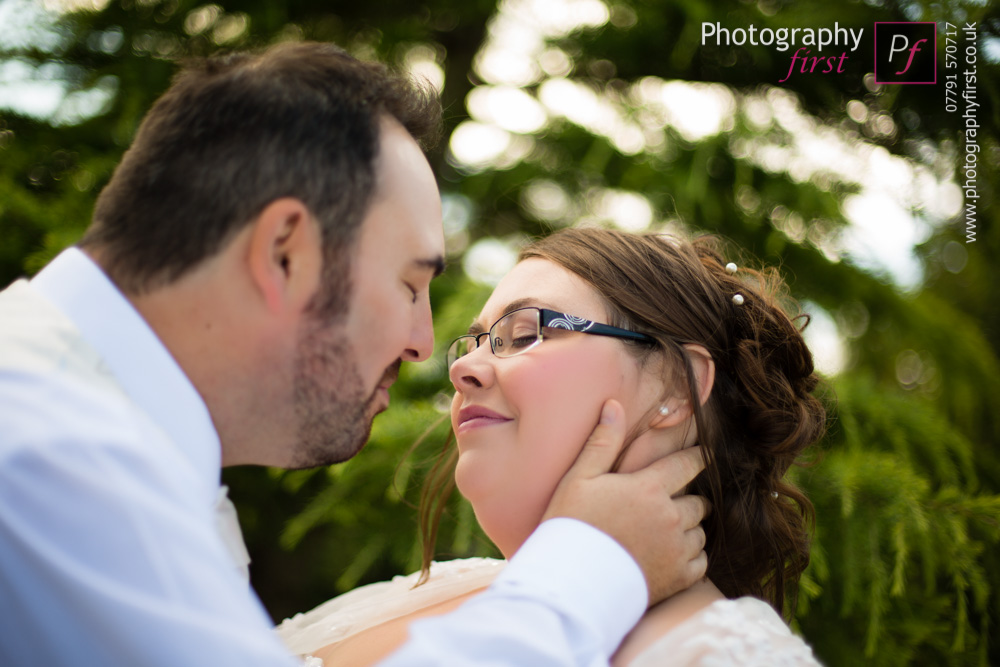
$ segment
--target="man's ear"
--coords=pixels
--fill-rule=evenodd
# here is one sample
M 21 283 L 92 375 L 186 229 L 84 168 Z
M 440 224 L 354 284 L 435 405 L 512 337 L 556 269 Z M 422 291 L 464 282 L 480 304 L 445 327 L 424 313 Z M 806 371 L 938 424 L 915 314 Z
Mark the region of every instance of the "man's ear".
M 714 384 L 715 370 L 714 361 L 705 347 L 695 344 L 686 344 L 682 346 L 687 350 L 691 364 L 697 390 L 697 400 L 703 405 L 708 399 Z M 687 387 L 685 383 L 681 395 L 668 398 L 660 407 L 665 407 L 668 413 L 664 414 L 656 410 L 650 424 L 650 428 L 667 428 L 681 424 L 693 414 L 693 409 L 688 398 L 681 398 L 687 394 Z
M 297 310 L 304 308 L 319 287 L 322 267 L 322 253 L 321 234 L 317 222 L 303 202 L 294 198 L 280 198 L 269 203 L 252 223 L 246 261 L 252 281 L 270 310 L 277 312 L 290 309 Z

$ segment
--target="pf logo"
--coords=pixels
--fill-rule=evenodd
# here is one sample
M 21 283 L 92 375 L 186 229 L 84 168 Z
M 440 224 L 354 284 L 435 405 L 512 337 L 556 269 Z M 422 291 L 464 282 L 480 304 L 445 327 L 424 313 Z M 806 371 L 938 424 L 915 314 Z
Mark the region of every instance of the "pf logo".
M 936 24 L 932 22 L 877 22 L 874 24 L 875 48 L 874 78 L 876 84 L 936 84 Z

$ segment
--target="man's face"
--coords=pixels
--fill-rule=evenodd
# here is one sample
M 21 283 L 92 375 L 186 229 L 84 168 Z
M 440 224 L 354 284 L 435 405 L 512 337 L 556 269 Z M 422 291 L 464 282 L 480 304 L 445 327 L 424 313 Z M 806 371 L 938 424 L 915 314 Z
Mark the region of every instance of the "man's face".
M 299 427 L 299 446 L 294 467 L 307 467 L 344 461 L 355 455 L 367 441 L 374 416 L 389 406 L 388 388 L 397 377 L 401 361 L 422 361 L 431 355 L 434 344 L 428 284 L 443 268 L 444 245 L 440 198 L 433 172 L 418 145 L 397 121 L 385 119 L 380 128 L 380 151 L 376 165 L 377 184 L 373 200 L 363 221 L 351 257 L 349 306 L 345 316 L 330 324 L 316 315 L 307 315 L 298 341 L 295 374 L 295 406 Z M 326 285 L 325 289 L 343 288 Z

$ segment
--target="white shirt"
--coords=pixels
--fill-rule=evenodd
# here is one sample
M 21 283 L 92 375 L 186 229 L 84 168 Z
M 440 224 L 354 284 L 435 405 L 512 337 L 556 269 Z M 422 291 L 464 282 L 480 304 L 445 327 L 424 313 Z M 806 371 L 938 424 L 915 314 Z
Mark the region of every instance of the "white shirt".
M 296 665 L 274 634 L 265 610 L 239 573 L 217 523 L 215 507 L 219 493 L 220 445 L 206 406 L 186 376 L 142 318 L 99 269 L 79 249 L 66 250 L 30 282 L 18 281 L 0 295 L 0 665 L 197 666 Z M 408 645 L 389 662 L 393 665 L 446 664 L 601 665 L 644 610 L 647 590 L 640 570 L 620 545 L 589 526 L 563 518 L 541 526 L 490 590 L 451 615 L 418 624 Z

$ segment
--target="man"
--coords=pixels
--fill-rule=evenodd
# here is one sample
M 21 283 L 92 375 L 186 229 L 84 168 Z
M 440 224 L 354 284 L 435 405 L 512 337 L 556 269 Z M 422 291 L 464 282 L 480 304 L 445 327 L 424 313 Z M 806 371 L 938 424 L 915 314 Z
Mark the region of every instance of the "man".
M 444 244 L 437 183 L 416 141 L 432 138 L 440 122 L 437 102 L 376 64 L 361 63 L 330 45 L 303 44 L 207 61 L 183 71 L 147 116 L 95 208 L 93 223 L 78 248 L 67 250 L 29 282 L 20 281 L 0 294 L 0 618 L 0 665 L 294 665 L 270 629 L 266 613 L 237 571 L 216 518 L 220 466 L 250 464 L 297 468 L 342 462 L 360 451 L 402 362 L 426 360 L 434 346 L 427 286 L 443 267 Z M 490 590 L 465 609 L 419 627 L 393 663 L 591 664 L 604 662 L 649 601 L 657 601 L 704 575 L 701 499 L 669 499 L 701 469 L 698 457 L 689 454 L 634 476 L 606 475 L 622 438 L 621 410 L 611 403 L 583 453 L 554 496 L 545 521 Z M 659 563 L 651 553 L 677 555 Z

